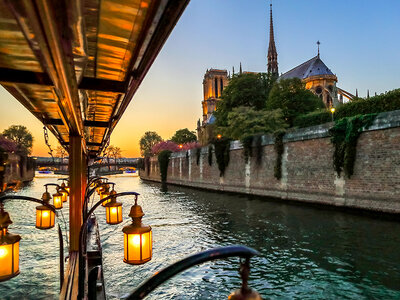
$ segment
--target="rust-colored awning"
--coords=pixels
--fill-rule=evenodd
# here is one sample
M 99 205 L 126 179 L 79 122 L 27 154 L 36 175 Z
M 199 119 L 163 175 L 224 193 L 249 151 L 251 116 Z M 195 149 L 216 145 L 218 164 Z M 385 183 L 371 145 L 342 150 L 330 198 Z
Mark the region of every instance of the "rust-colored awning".
M 79 135 L 83 137 L 82 142 L 83 149 L 93 156 L 100 153 L 158 53 L 190 0 L 0 0 L 0 83 L 19 101 L 53 132 L 61 144 L 68 149 L 70 135 Z

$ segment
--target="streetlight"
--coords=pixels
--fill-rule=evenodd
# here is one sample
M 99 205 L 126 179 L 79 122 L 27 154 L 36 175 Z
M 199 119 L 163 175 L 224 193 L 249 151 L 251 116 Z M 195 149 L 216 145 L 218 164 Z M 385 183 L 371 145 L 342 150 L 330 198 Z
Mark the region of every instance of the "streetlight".
M 19 273 L 19 241 L 21 240 L 21 236 L 12 234 L 8 232 L 8 227 L 12 222 L 8 213 L 4 211 L 3 205 L 4 204 L 0 203 L 0 282 L 8 280 L 18 275 Z
M 335 109 L 334 107 L 331 107 L 330 112 L 331 110 L 332 123 L 334 121 L 334 117 Z
M 217 139 L 221 139 L 222 137 L 221 133 L 220 135 L 219 133 L 217 136 Z
M 144 215 L 143 211 L 140 205 L 137 204 L 138 194 L 135 197 L 135 203 L 132 207 L 129 215 L 132 219 L 132 224 L 128 225 L 123 228 L 124 238 L 124 262 L 130 264 L 136 265 L 143 264 L 151 260 L 152 256 L 152 231 L 151 226 L 145 225 L 141 222 L 142 218 Z

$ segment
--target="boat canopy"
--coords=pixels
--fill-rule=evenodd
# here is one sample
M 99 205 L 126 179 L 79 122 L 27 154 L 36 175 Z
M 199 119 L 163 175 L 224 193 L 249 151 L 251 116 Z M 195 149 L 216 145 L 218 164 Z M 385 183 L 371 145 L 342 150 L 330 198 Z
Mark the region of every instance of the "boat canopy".
M 111 134 L 170 33 L 190 0 L 0 0 L 0 83 L 9 92 L 54 134 L 63 147 L 69 150 L 69 140 L 72 135 L 82 137 L 82 149 L 91 157 L 97 156 L 107 144 Z

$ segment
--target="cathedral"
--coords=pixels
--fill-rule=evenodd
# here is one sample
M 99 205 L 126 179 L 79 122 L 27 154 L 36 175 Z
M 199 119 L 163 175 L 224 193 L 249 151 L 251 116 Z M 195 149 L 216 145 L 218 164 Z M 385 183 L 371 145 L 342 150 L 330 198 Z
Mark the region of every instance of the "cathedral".
M 318 55 L 299 65 L 283 74 L 279 75 L 278 66 L 278 55 L 275 43 L 272 10 L 272 4 L 270 4 L 270 20 L 269 43 L 267 59 L 267 72 L 277 77 L 277 80 L 295 78 L 299 78 L 305 85 L 305 87 L 321 98 L 325 105 L 329 109 L 347 101 L 351 101 L 355 96 L 337 87 L 338 80 L 336 75 L 331 71 L 321 59 L 319 49 L 320 41 L 317 42 L 318 48 Z M 205 72 L 203 83 L 203 99 L 202 103 L 203 115 L 202 121 L 198 120 L 197 129 L 198 136 L 200 144 L 207 144 L 208 140 L 214 135 L 211 125 L 215 122 L 214 112 L 217 104 L 221 99 L 223 89 L 228 85 L 230 77 L 227 70 L 214 69 L 210 69 Z M 242 68 L 240 64 L 239 74 L 252 72 L 242 72 Z

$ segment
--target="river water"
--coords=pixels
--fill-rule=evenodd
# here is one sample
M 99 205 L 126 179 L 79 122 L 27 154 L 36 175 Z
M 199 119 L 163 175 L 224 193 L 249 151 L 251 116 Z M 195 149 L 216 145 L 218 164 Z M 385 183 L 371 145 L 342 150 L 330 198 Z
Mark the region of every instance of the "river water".
M 247 245 L 259 251 L 261 256 L 251 259 L 250 286 L 260 292 L 264 299 L 400 299 L 400 222 L 390 220 L 327 209 L 269 201 L 265 199 L 223 194 L 170 186 L 167 191 L 162 191 L 160 184 L 142 182 L 138 177 L 122 176 L 110 176 L 110 180 L 116 183 L 116 191 L 136 191 L 140 193 L 139 203 L 145 212 L 143 222 L 153 227 L 153 260 L 141 266 L 133 266 L 123 263 L 123 240 L 122 227 L 131 222 L 127 216 L 134 199 L 127 197 L 119 199 L 123 204 L 124 223 L 114 226 L 106 225 L 103 207 L 98 207 L 97 212 L 103 248 L 103 263 L 108 299 L 121 299 L 132 291 L 137 285 L 160 269 L 188 255 L 214 247 L 236 244 Z M 8 201 L 5 206 L 14 222 L 9 228 L 10 232 L 22 235 L 20 250 L 20 275 L 6 282 L 0 282 L 0 299 L 57 299 L 59 289 L 58 242 L 56 228 L 44 231 L 34 229 L 36 203 Z M 239 262 L 237 258 L 202 264 L 175 277 L 151 293 L 147 299 L 226 299 L 230 292 L 240 286 L 238 271 Z M 17 193 L 39 198 L 43 192 L 43 184 L 57 181 L 57 176 L 36 177 L 31 184 Z M 68 205 L 63 210 L 64 217 L 68 221 Z M 63 219 L 60 215 L 59 221 L 64 229 Z

